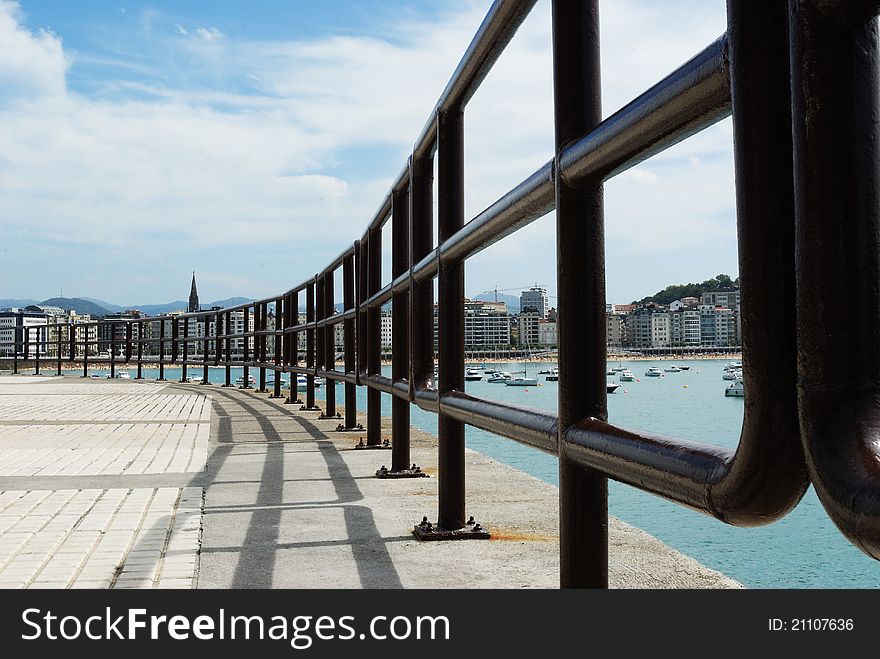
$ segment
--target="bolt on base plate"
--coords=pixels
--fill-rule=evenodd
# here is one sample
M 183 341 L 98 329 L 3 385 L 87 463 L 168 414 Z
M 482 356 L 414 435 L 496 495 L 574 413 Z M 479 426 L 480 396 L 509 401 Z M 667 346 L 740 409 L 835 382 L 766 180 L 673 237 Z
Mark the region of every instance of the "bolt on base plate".
M 321 407 L 315 406 L 309 407 L 303 404 L 299 411 L 321 411 Z
M 292 399 L 288 396 L 284 403 L 285 404 L 298 404 L 302 405 L 303 401 L 297 398 L 298 399 Z
M 362 424 L 358 424 L 355 426 L 350 427 L 346 427 L 342 424 L 339 424 L 335 430 L 335 432 L 363 432 L 364 430 Z
M 420 469 L 417 465 L 413 464 L 412 467 L 394 471 L 388 470 L 385 465 L 382 465 L 380 469 L 375 472 L 376 477 L 382 479 L 416 478 L 427 477 L 427 474 Z
M 422 541 L 457 540 L 490 540 L 491 534 L 479 524 L 475 522 L 473 517 L 470 517 L 464 527 L 457 529 L 446 529 L 434 526 L 424 516 L 422 522 L 413 528 L 413 534 L 417 540 Z
M 361 437 L 358 443 L 353 447 L 357 450 L 363 450 L 386 449 L 391 449 L 391 445 L 389 440 L 385 439 L 381 444 L 370 445 L 365 443 L 363 437 Z
M 330 415 L 326 415 L 322 413 L 319 417 L 319 420 L 336 419 L 341 419 L 342 417 L 341 413 L 338 413 Z

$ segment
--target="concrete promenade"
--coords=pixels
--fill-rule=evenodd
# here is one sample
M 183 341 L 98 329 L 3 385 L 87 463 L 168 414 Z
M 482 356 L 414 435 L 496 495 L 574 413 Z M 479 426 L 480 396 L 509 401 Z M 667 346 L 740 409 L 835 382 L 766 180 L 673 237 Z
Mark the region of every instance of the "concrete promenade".
M 493 532 L 493 541 L 418 543 L 409 532 L 422 517 L 436 518 L 437 478 L 383 481 L 372 474 L 391 458 L 388 450 L 353 450 L 358 434 L 334 432 L 338 420 L 319 420 L 317 414 L 249 390 L 186 384 L 23 375 L 0 377 L 0 588 L 558 588 L 557 488 L 470 450 L 467 455 L 468 513 Z M 678 588 L 736 588 L 739 584 L 673 550 L 642 531 L 611 520 L 611 587 Z M 436 476 L 436 438 L 413 430 L 413 461 Z

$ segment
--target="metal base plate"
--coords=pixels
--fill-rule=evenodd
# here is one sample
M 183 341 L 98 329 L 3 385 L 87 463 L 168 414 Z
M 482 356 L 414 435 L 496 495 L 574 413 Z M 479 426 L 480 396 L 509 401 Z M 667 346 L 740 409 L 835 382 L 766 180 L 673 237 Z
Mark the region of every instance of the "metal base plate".
M 285 401 L 284 405 L 285 404 L 298 404 L 302 405 L 303 401 L 299 399 L 296 399 L 292 400 L 288 397 Z
M 302 405 L 302 406 L 299 411 L 319 411 L 320 413 L 321 409 L 318 406 L 308 407 L 306 405 Z
M 394 471 L 389 470 L 383 465 L 380 469 L 375 472 L 376 477 L 382 479 L 420 478 L 429 476 L 421 470 L 418 466 L 414 465 L 410 468 Z
M 335 430 L 335 432 L 364 432 L 364 428 L 363 428 L 362 424 L 358 424 L 352 427 L 346 427 L 342 424 L 339 424 Z
M 319 417 L 319 420 L 336 419 L 341 419 L 342 415 L 339 413 L 331 415 L 326 415 L 322 413 Z
M 210 386 L 214 383 L 203 381 L 199 383 L 201 387 L 202 386 Z
M 413 534 L 417 540 L 422 541 L 461 540 L 490 540 L 491 534 L 479 524 L 474 522 L 472 516 L 468 521 L 464 527 L 457 529 L 446 529 L 434 526 L 425 517 L 422 522 L 414 527 Z
M 385 441 L 380 444 L 374 445 L 370 445 L 365 443 L 363 437 L 361 437 L 359 442 L 355 445 L 354 449 L 359 450 L 391 449 L 390 441 L 386 439 Z
M 280 394 L 278 395 L 271 394 L 267 397 L 270 399 L 278 399 L 286 397 Z

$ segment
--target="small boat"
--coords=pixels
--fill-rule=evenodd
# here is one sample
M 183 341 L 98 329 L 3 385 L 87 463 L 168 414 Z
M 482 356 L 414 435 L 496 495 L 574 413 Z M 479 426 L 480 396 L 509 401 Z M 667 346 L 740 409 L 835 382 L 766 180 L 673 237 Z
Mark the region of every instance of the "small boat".
M 248 374 L 248 386 L 252 386 L 257 384 L 256 378 L 252 374 Z M 240 386 L 244 385 L 245 381 L 244 376 L 240 376 L 240 377 L 236 379 L 235 384 Z
M 631 382 L 635 380 L 635 377 L 631 370 L 626 369 L 619 373 L 619 380 L 622 382 Z
M 673 364 L 664 369 L 665 372 L 680 372 L 682 369 L 677 366 Z
M 742 378 L 742 371 L 733 369 L 731 370 L 726 370 L 723 374 L 721 379 L 729 381 L 740 379 Z
M 542 370 L 538 371 L 539 376 L 540 375 L 551 375 L 558 374 L 558 368 L 554 366 L 547 369 Z
M 483 377 L 483 373 L 476 369 L 468 368 L 465 373 L 465 381 L 481 381 Z
M 127 371 L 121 371 L 116 374 L 116 378 L 119 379 L 131 379 L 131 374 Z
M 686 365 L 680 365 L 678 368 L 682 371 L 688 371 L 690 368 L 690 366 Z
M 492 374 L 486 381 L 488 383 L 505 383 L 509 380 L 513 379 L 513 375 L 507 372 L 500 372 L 500 371 Z
M 618 389 L 620 385 L 612 382 L 608 382 L 606 383 L 607 387 L 607 393 L 614 393 L 616 389 Z
M 744 397 L 744 384 L 742 379 L 738 379 L 731 383 L 725 390 L 725 397 Z
M 606 367 L 606 375 L 608 376 L 612 376 L 616 373 L 615 372 L 612 368 Z
M 505 381 L 506 386 L 537 386 L 538 382 L 536 378 L 530 378 L 523 376 L 519 377 L 511 378 Z
M 267 377 L 266 385 L 270 387 L 274 387 L 275 383 L 275 378 L 273 374 Z M 288 381 L 282 377 L 280 379 L 280 386 L 284 387 L 288 386 Z
M 185 379 L 187 383 L 193 383 L 200 384 L 204 381 L 202 377 L 200 376 L 189 376 Z
M 662 377 L 662 372 L 659 368 L 655 367 L 650 367 L 645 373 L 645 377 Z
M 742 367 L 742 362 L 738 360 L 736 360 L 729 362 L 729 364 L 725 367 L 726 371 L 728 369 L 741 369 Z
M 618 365 L 612 369 L 613 371 L 618 373 L 627 370 L 622 364 L 623 363 L 618 363 Z

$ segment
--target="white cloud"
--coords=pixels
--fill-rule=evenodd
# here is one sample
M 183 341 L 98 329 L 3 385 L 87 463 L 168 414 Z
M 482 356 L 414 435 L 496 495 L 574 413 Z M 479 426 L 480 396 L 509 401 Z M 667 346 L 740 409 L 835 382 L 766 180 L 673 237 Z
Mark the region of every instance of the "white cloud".
M 280 241 L 310 249 L 299 253 L 292 277 L 318 269 L 361 231 L 387 190 L 487 9 L 488 2 L 468 3 L 435 19 L 388 26 L 394 41 L 377 36 L 329 36 L 309 41 L 243 42 L 211 26 L 188 29 L 179 24 L 161 45 L 186 65 L 180 82 L 163 84 L 132 77 L 111 82 L 126 98 L 90 97 L 67 90 L 65 79 L 70 61 L 58 36 L 23 28 L 17 5 L 0 0 L 0 209 L 0 229 L 31 239 L 163 249 L 160 239 L 217 249 L 248 245 L 255 255 Z M 552 157 L 553 144 L 549 3 L 540 3 L 468 107 L 466 126 L 467 215 L 476 214 Z M 730 152 L 730 124 L 716 127 L 626 173 L 607 186 L 608 239 L 644 254 L 656 254 L 670 246 L 731 240 L 732 172 L 717 157 Z M 602 2 L 603 82 L 606 115 L 688 59 L 723 31 L 723 3 L 685 2 L 662 9 L 633 0 Z M 492 281 L 474 282 L 478 290 L 517 277 L 525 257 L 531 257 L 529 279 L 551 282 L 555 271 L 552 224 L 545 222 L 499 244 L 497 264 L 468 271 Z M 390 170 L 374 168 L 363 153 L 379 146 L 401 155 Z M 158 16 L 143 11 L 144 28 L 154 29 Z M 348 164 L 345 175 L 336 171 L 339 162 Z

